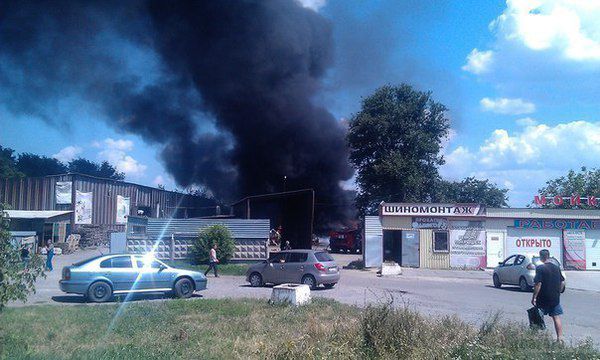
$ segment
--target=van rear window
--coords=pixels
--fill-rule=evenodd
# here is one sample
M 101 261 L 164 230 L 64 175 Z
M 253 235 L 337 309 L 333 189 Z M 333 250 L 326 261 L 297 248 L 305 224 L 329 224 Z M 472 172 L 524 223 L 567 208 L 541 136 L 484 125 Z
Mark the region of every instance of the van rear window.
M 327 253 L 323 252 L 322 252 L 316 252 L 315 255 L 316 259 L 321 262 L 331 262 L 335 260 Z

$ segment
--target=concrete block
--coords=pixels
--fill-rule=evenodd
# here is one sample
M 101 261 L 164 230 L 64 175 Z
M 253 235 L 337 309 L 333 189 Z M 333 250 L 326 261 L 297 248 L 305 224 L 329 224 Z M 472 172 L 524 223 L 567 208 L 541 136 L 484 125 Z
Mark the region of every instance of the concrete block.
M 397 263 L 393 262 L 385 262 L 382 264 L 381 271 L 380 269 L 381 276 L 392 276 L 401 275 L 402 273 L 402 269 Z
M 273 287 L 270 301 L 273 303 L 287 303 L 296 306 L 300 306 L 309 303 L 311 300 L 310 289 L 308 285 L 300 284 L 282 284 Z

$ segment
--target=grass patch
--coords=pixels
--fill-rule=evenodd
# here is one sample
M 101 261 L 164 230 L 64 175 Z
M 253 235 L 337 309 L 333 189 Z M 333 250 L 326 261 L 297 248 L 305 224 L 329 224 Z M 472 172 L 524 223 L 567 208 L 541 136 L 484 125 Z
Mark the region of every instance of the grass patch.
M 250 264 L 246 263 L 229 263 L 225 264 L 218 264 L 218 273 L 221 275 L 230 275 L 241 276 L 245 275 L 248 268 Z M 168 260 L 164 262 L 170 266 L 175 267 L 181 269 L 185 269 L 203 272 L 204 273 L 208 267 L 208 264 L 199 264 L 201 265 L 192 264 L 188 261 L 182 260 L 178 260 L 170 261 Z M 211 272 L 212 275 L 212 269 Z
M 426 318 L 407 308 L 397 308 L 387 305 L 361 309 L 341 304 L 331 300 L 316 299 L 311 305 L 299 308 L 269 305 L 266 301 L 252 300 L 222 300 L 199 299 L 129 303 L 119 313 L 119 304 L 95 306 L 43 306 L 6 309 L 0 316 L 0 359 L 176 359 L 191 358 L 214 359 L 312 359 L 323 358 L 346 359 L 554 359 L 598 359 L 600 355 L 589 342 L 567 347 L 556 344 L 544 333 L 538 333 L 525 329 L 523 324 L 504 323 L 495 316 L 479 328 L 475 328 L 454 317 Z

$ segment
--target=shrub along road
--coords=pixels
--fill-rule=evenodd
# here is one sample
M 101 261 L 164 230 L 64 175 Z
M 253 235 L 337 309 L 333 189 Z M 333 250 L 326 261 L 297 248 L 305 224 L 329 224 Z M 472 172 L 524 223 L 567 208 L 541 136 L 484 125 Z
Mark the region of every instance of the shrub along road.
M 530 305 L 531 293 L 523 293 L 512 287 L 492 288 L 490 272 L 436 271 L 420 269 L 405 269 L 403 275 L 395 277 L 377 277 L 373 271 L 343 270 L 340 283 L 330 290 L 320 289 L 312 292 L 314 297 L 331 298 L 346 304 L 362 306 L 374 303 L 384 303 L 393 298 L 395 304 L 401 305 L 405 304 L 427 315 L 441 315 L 457 314 L 461 319 L 477 324 L 497 312 L 507 319 L 522 322 L 527 321 L 526 310 Z M 576 290 L 569 287 L 561 299 L 565 311 L 564 322 L 566 339 L 577 341 L 589 336 L 596 344 L 600 344 L 600 325 L 597 314 L 600 301 L 600 291 Z M 208 289 L 199 294 L 206 299 L 239 298 L 269 299 L 271 290 L 267 288 L 250 288 L 242 276 L 223 276 L 215 278 L 209 275 Z M 80 304 L 83 299 L 79 296 L 62 294 L 57 286 L 62 266 L 77 261 L 72 255 L 57 257 L 56 270 L 37 284 L 38 292 L 29 298 L 28 304 Z M 164 301 L 165 296 L 140 296 L 135 299 Z M 347 263 L 348 256 L 335 255 L 339 264 Z M 586 278 L 598 279 L 600 273 L 585 273 Z M 76 254 L 77 258 L 93 256 L 98 253 L 89 253 Z M 22 306 L 22 303 L 14 303 L 10 306 Z M 573 278 L 570 271 L 566 280 Z

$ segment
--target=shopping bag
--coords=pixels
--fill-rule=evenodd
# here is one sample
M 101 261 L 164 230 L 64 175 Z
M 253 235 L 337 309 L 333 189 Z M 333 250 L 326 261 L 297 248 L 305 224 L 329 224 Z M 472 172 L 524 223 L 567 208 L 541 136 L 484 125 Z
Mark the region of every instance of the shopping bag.
M 546 328 L 545 322 L 543 318 L 543 314 L 541 313 L 540 309 L 536 307 L 533 307 L 527 310 L 529 321 L 530 328 L 534 329 L 538 329 L 545 330 Z

